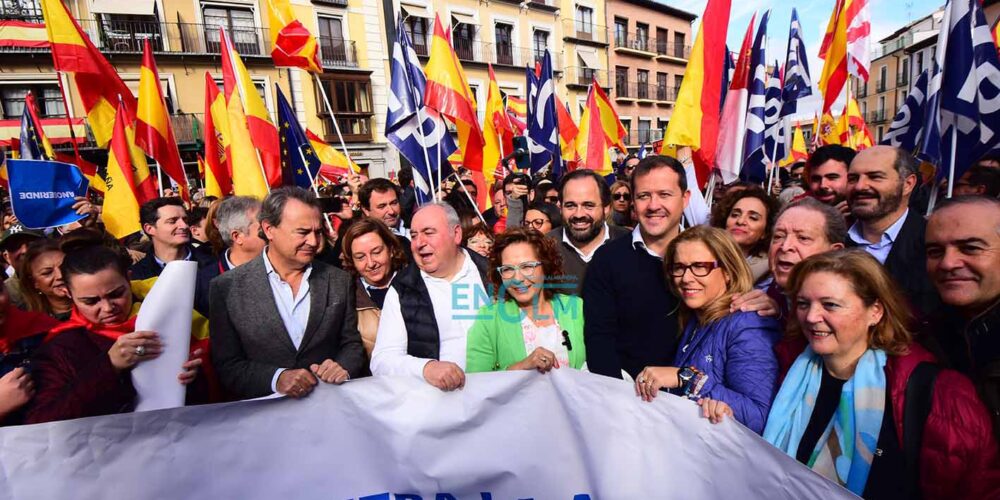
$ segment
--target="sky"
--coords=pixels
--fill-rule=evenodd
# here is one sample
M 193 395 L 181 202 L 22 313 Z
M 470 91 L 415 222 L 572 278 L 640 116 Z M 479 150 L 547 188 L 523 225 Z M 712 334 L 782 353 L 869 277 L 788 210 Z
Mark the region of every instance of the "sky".
M 803 37 L 809 57 L 809 68 L 814 86 L 813 97 L 799 101 L 799 117 L 811 117 L 820 106 L 819 94 L 816 85 L 822 72 L 822 61 L 818 56 L 819 48 L 836 0 L 733 0 L 728 35 L 729 50 L 738 50 L 747 26 L 756 11 L 759 18 L 768 9 L 772 9 L 768 26 L 767 60 L 777 60 L 784 65 L 792 7 L 796 8 L 803 31 Z M 919 19 L 933 12 L 944 4 L 944 0 L 869 0 L 872 34 L 871 41 L 873 50 L 878 46 L 878 41 L 912 21 Z M 707 0 L 658 0 L 662 3 L 694 13 L 700 17 L 693 25 L 694 33 L 698 30 Z M 836 115 L 843 106 L 842 100 L 834 109 Z

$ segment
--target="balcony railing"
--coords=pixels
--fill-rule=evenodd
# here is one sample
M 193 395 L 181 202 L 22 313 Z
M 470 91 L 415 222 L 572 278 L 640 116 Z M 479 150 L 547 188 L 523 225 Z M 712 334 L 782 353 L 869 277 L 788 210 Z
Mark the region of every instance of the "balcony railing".
M 909 75 L 908 73 L 904 73 L 897 75 L 897 78 L 896 83 L 897 87 L 904 86 L 908 85 L 909 77 L 908 79 Z
M 867 84 L 860 84 L 857 86 L 856 93 L 856 97 L 861 98 L 867 97 L 868 93 L 867 88 Z
M 194 143 L 203 140 L 202 123 L 203 114 L 185 113 L 170 115 L 171 124 L 176 140 L 177 144 Z
M 219 25 L 215 24 L 119 20 L 106 18 L 101 20 L 89 19 L 77 20 L 83 29 L 102 52 L 110 54 L 142 54 L 144 44 L 148 39 L 155 53 L 202 55 L 219 54 L 221 50 Z M 235 48 L 243 57 L 270 57 L 269 31 L 265 28 L 250 26 L 243 27 L 235 26 L 227 30 Z M 327 67 L 357 67 L 355 41 L 319 37 L 322 63 Z M 22 52 L 48 52 L 47 48 L 0 47 L 1 53 Z
M 663 86 L 656 86 L 656 90 L 655 95 L 657 101 L 666 102 L 672 102 L 676 100 L 677 93 L 677 89 L 673 87 Z
M 876 84 L 876 91 L 880 93 L 886 91 L 887 87 L 887 82 L 884 80 L 878 80 Z
M 656 45 L 656 52 L 658 56 L 664 56 L 687 60 L 690 56 L 691 46 L 684 44 L 678 44 L 657 38 Z
M 565 79 L 566 85 L 570 86 L 587 87 L 592 83 L 592 80 L 596 78 L 598 84 L 605 88 L 610 87 L 611 83 L 609 72 L 606 70 L 602 70 L 576 66 L 566 68 Z
M 615 90 L 615 98 L 646 100 L 650 101 L 655 100 L 661 100 L 666 101 L 670 93 L 667 87 L 659 87 L 655 84 L 616 81 Z
M 608 31 L 606 26 L 590 23 L 584 23 L 578 22 L 574 19 L 564 18 L 562 24 L 564 38 L 568 38 L 583 42 L 592 42 L 602 44 L 608 44 Z
M 886 120 L 886 110 L 876 110 L 869 113 L 869 122 L 880 122 Z
M 655 49 L 655 45 L 650 37 L 648 33 L 630 32 L 615 32 L 614 41 L 614 47 L 617 49 L 627 49 L 652 53 Z

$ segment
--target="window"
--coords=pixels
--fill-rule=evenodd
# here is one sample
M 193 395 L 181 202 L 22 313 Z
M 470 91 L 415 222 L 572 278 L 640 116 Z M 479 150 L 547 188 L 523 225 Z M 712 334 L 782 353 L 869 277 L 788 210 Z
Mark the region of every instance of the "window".
M 496 46 L 497 64 L 510 65 L 514 64 L 512 40 L 513 32 L 513 26 L 505 23 L 497 23 L 495 26 L 495 40 Z
M 323 66 L 342 66 L 349 65 L 356 62 L 353 51 L 348 52 L 348 42 L 344 40 L 343 31 L 343 24 L 342 19 L 333 17 L 318 17 L 320 53 Z
M 661 28 L 657 28 L 656 33 L 656 50 L 657 54 L 662 55 L 667 54 L 668 34 L 668 30 Z
M 862 116 L 863 119 L 867 119 L 868 117 L 867 101 L 862 101 L 860 104 L 860 109 Z
M 615 47 L 628 47 L 628 20 L 626 19 L 616 17 L 614 21 L 615 27 Z
M 577 37 L 590 39 L 594 31 L 594 20 L 593 9 L 582 6 L 577 6 L 575 20 Z
M 640 119 L 638 122 L 638 140 L 639 144 L 647 144 L 651 142 L 651 131 L 650 126 L 651 124 L 649 120 L 644 120 Z
M 631 119 L 621 119 L 622 126 L 625 130 L 626 136 L 624 139 L 624 143 L 627 145 L 632 143 L 631 132 Z
M 548 47 L 549 32 L 545 30 L 535 29 L 533 33 L 533 45 L 534 59 L 539 62 L 544 56 L 544 54 Z
M 879 79 L 877 84 L 878 86 L 878 91 L 881 92 L 885 91 L 887 84 L 887 67 L 888 66 L 884 65 L 879 68 Z
M 220 32 L 218 28 L 222 27 L 227 30 L 235 48 L 241 55 L 263 55 L 258 45 L 258 29 L 255 25 L 253 11 L 248 9 L 211 6 L 206 6 L 203 11 L 205 35 L 208 52 L 220 53 Z
M 898 85 L 904 85 L 908 84 L 909 70 L 909 64 L 908 59 L 902 59 L 901 70 L 898 79 Z
M 882 142 L 884 134 L 884 129 L 882 126 L 878 126 L 880 127 L 877 127 L 877 140 L 880 144 Z
M 628 88 L 628 67 L 616 67 L 616 75 L 615 81 L 616 95 L 620 97 L 629 97 Z
M 125 52 L 142 52 L 145 40 L 149 40 L 154 51 L 163 51 L 163 42 L 155 4 L 154 5 L 153 15 L 134 15 L 103 13 L 98 14 L 100 40 L 103 49 L 108 51 Z
M 6 120 L 19 119 L 23 113 L 25 98 L 30 90 L 35 97 L 37 109 L 40 118 L 65 117 L 65 108 L 62 101 L 60 92 L 56 83 L 50 84 L 32 84 L 0 85 L 0 110 Z
M 640 99 L 649 99 L 649 70 L 637 70 L 637 97 Z
M 673 51 L 674 57 L 681 58 L 687 58 L 685 43 L 685 34 L 676 32 L 674 34 L 674 44 Z
M 423 56 L 428 55 L 428 47 L 427 38 L 428 26 L 427 19 L 422 17 L 410 16 L 405 19 L 406 29 L 411 41 L 411 44 L 416 54 Z
M 885 109 L 885 96 L 879 96 L 878 98 L 878 102 L 877 111 L 879 115 L 884 115 Z
M 0 3 L 0 19 L 7 20 L 17 20 L 40 23 L 44 22 L 42 11 L 40 5 L 39 0 L 5 0 Z
M 656 94 L 656 99 L 662 101 L 668 100 L 667 95 L 667 83 L 668 75 L 661 72 L 656 74 L 657 78 L 656 85 L 657 85 Z
M 472 18 L 466 19 L 469 16 L 463 16 L 459 17 L 453 16 L 452 31 L 452 39 L 455 52 L 461 60 L 471 61 L 476 60 L 475 47 L 476 30 L 477 26 L 471 22 Z
M 345 142 L 366 142 L 372 140 L 372 126 L 373 109 L 371 93 L 371 83 L 368 75 L 344 75 L 322 74 L 320 80 L 329 98 Z M 337 140 L 330 116 L 324 105 L 317 114 L 323 121 L 326 141 Z M 322 102 L 322 97 L 317 95 L 317 102 Z
M 923 51 L 916 52 L 916 68 L 917 74 L 923 73 L 924 68 L 924 57 Z
M 674 78 L 674 88 L 675 92 L 679 92 L 680 89 L 682 85 L 683 79 L 683 75 L 675 75 Z
M 906 90 L 902 90 L 901 93 L 900 106 L 902 106 L 905 102 L 908 96 L 908 91 Z
M 649 50 L 649 26 L 645 24 L 636 23 L 635 49 L 647 51 Z

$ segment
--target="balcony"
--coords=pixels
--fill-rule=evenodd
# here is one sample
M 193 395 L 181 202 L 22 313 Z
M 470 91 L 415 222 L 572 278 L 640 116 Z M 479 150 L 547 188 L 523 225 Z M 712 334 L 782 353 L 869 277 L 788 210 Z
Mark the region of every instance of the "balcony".
M 320 47 L 320 57 L 323 68 L 351 67 L 354 68 L 358 67 L 356 46 L 354 41 L 339 38 L 325 37 L 316 37 Z
M 897 74 L 896 85 L 898 87 L 903 87 L 908 85 L 909 81 L 909 74 L 907 73 L 903 73 L 898 75 Z
M 886 121 L 886 110 L 876 110 L 869 113 L 869 120 L 867 121 L 874 123 Z
M 876 84 L 876 92 L 879 93 L 885 92 L 887 89 L 887 82 L 884 80 L 878 80 Z
M 657 39 L 655 45 L 657 58 L 667 59 L 668 60 L 673 59 L 685 62 L 690 58 L 691 45 L 679 44 L 666 41 L 661 39 Z
M 862 98 L 867 97 L 868 93 L 867 88 L 867 84 L 865 83 L 859 83 L 856 89 L 856 97 L 858 98 Z
M 196 114 L 192 113 L 182 113 L 170 115 L 171 126 L 175 136 L 176 141 L 179 145 L 188 144 L 193 144 L 203 140 L 203 133 L 201 121 L 204 115 L 200 113 Z
M 563 34 L 564 40 L 579 44 L 601 47 L 606 47 L 609 45 L 607 27 L 591 23 L 582 23 L 572 19 L 564 18 L 562 21 Z
M 677 89 L 673 87 L 669 87 L 664 85 L 665 86 L 656 86 L 655 91 L 656 100 L 661 103 L 671 103 L 676 101 L 677 93 Z
M 591 84 L 593 79 L 596 79 L 599 85 L 606 89 L 610 87 L 610 76 L 609 71 L 576 66 L 565 68 L 565 83 L 567 88 L 580 90 L 588 88 Z
M 616 52 L 625 53 L 651 58 L 655 57 L 655 45 L 649 37 L 648 33 L 628 32 L 616 32 L 614 38 L 614 48 Z
M 628 101 L 636 100 L 640 102 L 652 103 L 657 99 L 659 90 L 663 90 L 664 97 L 666 97 L 666 88 L 660 89 L 654 84 L 629 82 L 625 81 L 617 81 L 615 87 L 615 100 Z

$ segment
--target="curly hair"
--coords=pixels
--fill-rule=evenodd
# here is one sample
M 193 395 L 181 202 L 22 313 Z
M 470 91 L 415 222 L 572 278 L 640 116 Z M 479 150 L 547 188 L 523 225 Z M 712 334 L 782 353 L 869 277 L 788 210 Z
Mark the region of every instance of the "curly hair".
M 344 269 L 356 276 L 360 275 L 353 263 L 353 254 L 351 250 L 354 240 L 366 234 L 375 233 L 380 237 L 391 255 L 390 265 L 391 269 L 390 274 L 401 269 L 406 265 L 408 260 L 404 250 L 402 244 L 382 221 L 368 216 L 355 221 L 347 228 L 342 237 L 341 246 L 344 265 Z
M 808 258 L 795 265 L 788 281 L 787 292 L 794 302 L 800 292 L 806 278 L 813 274 L 823 272 L 837 275 L 848 281 L 854 291 L 867 307 L 879 302 L 884 310 L 882 317 L 876 325 L 869 330 L 869 347 L 886 351 L 890 355 L 905 354 L 912 341 L 910 330 L 914 323 L 914 319 L 897 285 L 879 262 L 865 251 L 857 249 L 843 249 L 815 255 Z M 801 325 L 796 320 L 789 322 L 786 334 L 790 337 L 803 336 Z
M 759 200 L 764 206 L 766 211 L 765 218 L 765 230 L 760 239 L 750 250 L 750 255 L 766 255 L 770 243 L 773 230 L 780 207 L 778 201 L 769 195 L 759 186 L 753 185 L 735 192 L 730 196 L 725 196 L 720 202 L 718 211 L 712 211 L 711 226 L 722 229 L 726 228 L 727 221 L 733 209 L 738 202 L 746 198 L 753 198 Z
M 500 301 L 502 293 L 504 298 L 509 297 L 501 277 L 497 268 L 503 265 L 502 260 L 502 254 L 505 249 L 513 244 L 524 243 L 531 245 L 538 259 L 542 264 L 542 269 L 547 279 L 559 279 L 563 273 L 561 255 L 554 241 L 535 230 L 522 227 L 515 227 L 508 229 L 497 236 L 490 254 L 489 263 L 489 277 L 496 299 Z M 544 287 L 542 292 L 546 299 L 551 300 L 555 293 L 553 287 Z

